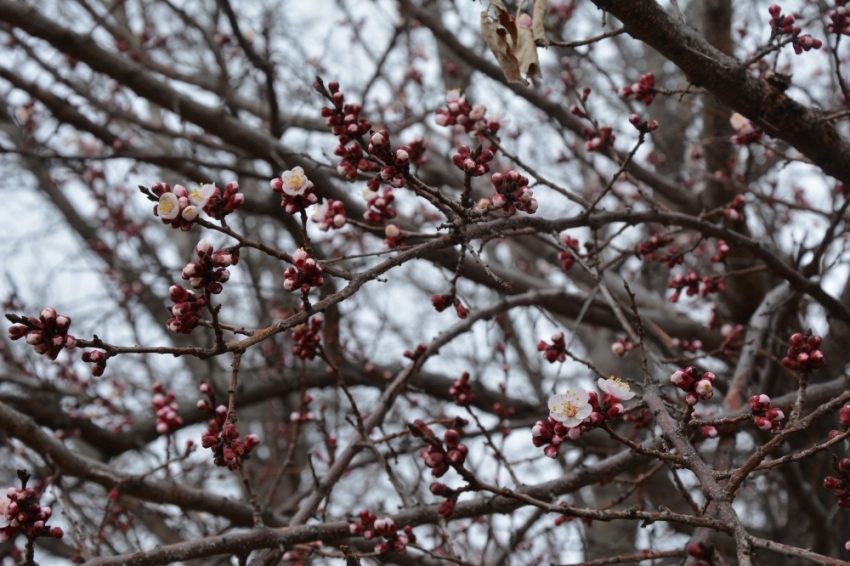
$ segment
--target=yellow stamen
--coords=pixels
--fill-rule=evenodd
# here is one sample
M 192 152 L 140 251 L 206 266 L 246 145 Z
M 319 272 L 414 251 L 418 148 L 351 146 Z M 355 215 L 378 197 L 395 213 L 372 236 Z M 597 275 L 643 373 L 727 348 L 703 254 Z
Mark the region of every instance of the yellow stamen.
M 561 408 L 562 412 L 566 414 L 569 418 L 574 418 L 578 411 L 578 408 L 574 404 L 570 403 L 562 403 Z

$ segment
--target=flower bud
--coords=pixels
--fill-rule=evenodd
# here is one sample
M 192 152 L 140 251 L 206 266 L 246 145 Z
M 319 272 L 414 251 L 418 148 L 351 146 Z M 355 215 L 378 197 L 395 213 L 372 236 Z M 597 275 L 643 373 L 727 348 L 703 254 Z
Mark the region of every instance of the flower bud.
M 198 243 L 195 248 L 195 250 L 199 258 L 212 254 L 214 248 L 212 244 L 206 239 L 201 239 Z

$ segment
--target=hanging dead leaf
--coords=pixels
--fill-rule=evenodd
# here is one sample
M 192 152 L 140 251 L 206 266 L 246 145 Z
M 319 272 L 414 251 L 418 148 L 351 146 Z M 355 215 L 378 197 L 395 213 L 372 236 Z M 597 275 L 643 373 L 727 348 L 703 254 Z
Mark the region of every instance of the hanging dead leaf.
M 532 32 L 536 45 L 545 47 L 549 45 L 548 41 L 545 34 L 544 21 L 548 8 L 548 4 L 547 0 L 534 0 L 532 21 L 533 20 Z
M 496 58 L 505 75 L 509 82 L 527 85 L 528 81 L 523 77 L 539 76 L 540 70 L 534 35 L 527 26 L 517 26 L 510 16 L 501 0 L 491 0 L 490 7 L 481 13 L 481 26 L 482 34 L 489 48 Z M 491 8 L 495 14 L 495 19 L 491 18 L 490 13 Z

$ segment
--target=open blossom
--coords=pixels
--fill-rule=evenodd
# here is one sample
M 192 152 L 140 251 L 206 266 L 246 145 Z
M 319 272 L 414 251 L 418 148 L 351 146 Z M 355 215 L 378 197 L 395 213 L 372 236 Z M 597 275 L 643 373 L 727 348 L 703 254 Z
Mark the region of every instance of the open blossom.
M 604 394 L 608 394 L 613 398 L 623 401 L 632 399 L 636 394 L 630 390 L 629 384 L 616 377 L 613 376 L 607 380 L 600 378 L 598 379 L 597 384 L 599 388 Z
M 192 190 L 188 195 L 189 205 L 183 208 L 181 215 L 184 219 L 190 221 L 196 219 L 203 208 L 206 207 L 211 197 L 216 190 L 215 184 L 204 184 Z
M 554 394 L 549 398 L 548 403 L 551 418 L 569 427 L 574 427 L 578 425 L 594 411 L 589 402 L 589 397 L 587 391 L 579 387 L 567 389 L 564 393 Z
M 283 172 L 280 178 L 282 182 L 281 190 L 286 194 L 290 196 L 299 196 L 303 195 L 305 191 L 313 186 L 312 182 L 308 180 L 302 167 L 296 167 L 291 170 Z
M 171 220 L 177 217 L 180 212 L 179 201 L 178 197 L 174 193 L 168 192 L 161 195 L 156 209 L 157 215 L 165 220 Z

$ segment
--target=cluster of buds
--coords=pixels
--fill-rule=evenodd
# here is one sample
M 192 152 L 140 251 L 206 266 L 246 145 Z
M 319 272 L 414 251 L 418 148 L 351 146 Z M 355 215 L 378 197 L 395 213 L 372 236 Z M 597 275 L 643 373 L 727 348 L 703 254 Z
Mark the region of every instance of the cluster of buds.
M 712 262 L 717 263 L 723 261 L 728 255 L 730 249 L 727 243 L 723 240 L 718 240 L 716 245 L 717 253 L 712 255 L 710 259 Z
M 513 418 L 516 414 L 516 409 L 506 404 L 504 405 L 499 402 L 493 403 L 492 410 L 493 414 L 503 420 L 507 420 Z M 503 427 L 502 432 L 503 436 L 507 436 L 511 430 Z M 504 384 L 500 384 L 500 389 L 504 388 Z
M 231 470 L 239 469 L 252 450 L 259 445 L 259 438 L 254 434 L 250 434 L 245 437 L 244 441 L 239 439 L 240 434 L 234 424 L 228 421 L 228 409 L 223 405 L 218 405 L 215 410 L 211 409 L 215 404 L 215 398 L 213 388 L 205 382 L 200 385 L 200 392 L 207 396 L 208 400 L 199 400 L 198 409 L 213 413 L 214 418 L 209 421 L 208 428 L 202 434 L 201 443 L 204 448 L 209 448 L 213 451 L 214 457 L 213 461 L 216 466 L 225 467 Z
M 422 136 L 418 136 L 406 144 L 405 143 L 406 152 L 407 150 L 410 163 L 416 165 L 421 165 L 427 161 L 428 157 L 426 153 L 427 148 L 425 140 Z
M 283 286 L 286 291 L 293 292 L 299 290 L 303 293 L 308 293 L 312 287 L 320 287 L 324 284 L 323 271 L 322 267 L 304 250 L 298 250 L 293 254 L 292 259 L 293 266 L 288 267 L 284 272 L 284 279 Z
M 162 222 L 185 231 L 190 230 L 194 221 L 199 215 L 201 210 L 208 206 L 210 200 L 216 190 L 215 184 L 203 185 L 190 191 L 181 185 L 177 185 L 172 189 L 168 183 L 158 182 L 152 185 L 151 192 L 159 199 L 157 204 L 154 208 L 154 214 L 161 218 Z
M 456 489 L 449 488 L 448 486 L 439 482 L 432 482 L 429 487 L 430 492 L 436 496 L 446 498 L 446 500 L 440 504 L 437 510 L 438 515 L 446 519 L 450 518 L 456 506 L 457 500 L 460 494 L 466 491 L 466 486 Z
M 513 170 L 511 170 L 504 174 L 498 173 L 492 174 L 491 181 L 497 193 L 491 199 L 492 206 L 497 209 L 501 209 L 505 217 L 513 216 L 516 212 L 517 208 L 529 214 L 533 214 L 537 211 L 538 203 L 533 197 L 533 192 L 528 186 L 529 180 L 524 176 Z
M 4 516 L 9 525 L 0 528 L 0 542 L 5 542 L 11 540 L 19 533 L 31 540 L 41 536 L 49 536 L 55 538 L 62 538 L 64 534 L 60 527 L 50 527 L 47 523 L 52 515 L 52 510 L 48 507 L 43 507 L 39 504 L 40 494 L 33 489 L 25 487 L 30 475 L 19 469 L 18 474 L 22 484 L 22 488 L 9 487 L 5 493 L 5 509 Z
M 770 24 L 773 35 L 790 35 L 792 38 L 792 43 L 795 53 L 799 55 L 804 51 L 808 51 L 812 49 L 819 50 L 822 46 L 822 42 L 808 34 L 800 36 L 801 28 L 795 25 L 795 17 L 792 15 L 784 16 L 781 12 L 781 7 L 777 4 L 772 4 L 768 9 L 771 16 Z
M 459 90 L 455 89 L 448 92 L 446 97 L 447 107 L 437 109 L 435 120 L 439 126 L 451 126 L 458 125 L 467 133 L 473 132 L 480 137 L 487 135 L 495 135 L 501 127 L 500 120 L 488 120 L 486 116 L 486 107 L 480 104 L 472 106 L 466 101 L 465 95 L 461 95 Z
M 581 436 L 581 431 L 579 427 L 568 427 L 556 421 L 550 417 L 544 421 L 542 420 L 537 422 L 532 429 L 532 441 L 535 447 L 544 447 L 544 454 L 552 459 L 557 458 L 560 452 L 560 446 L 566 438 L 576 439 Z
M 833 466 L 840 477 L 827 476 L 824 480 L 824 487 L 833 491 L 839 507 L 847 508 L 850 507 L 850 458 L 844 458 L 839 461 L 834 456 Z
M 374 549 L 377 554 L 385 554 L 391 552 L 405 552 L 407 543 L 416 543 L 416 537 L 410 525 L 405 526 L 400 534 L 392 518 L 378 519 L 375 514 L 367 510 L 362 510 L 359 515 L 359 522 L 353 522 L 349 524 L 349 531 L 353 536 L 362 535 L 364 539 L 370 540 L 377 535 L 383 537 L 387 541 L 376 544 Z
M 207 297 L 204 295 L 199 295 L 178 285 L 172 285 L 169 290 L 170 299 L 175 303 L 169 310 L 171 316 L 167 322 L 167 327 L 169 331 L 177 333 L 188 334 L 197 326 L 202 317 L 203 308 L 207 305 Z
M 473 153 L 468 146 L 463 145 L 458 148 L 456 153 L 451 158 L 452 163 L 466 174 L 470 176 L 477 177 L 481 176 L 490 171 L 490 163 L 494 158 L 494 153 L 489 149 L 484 149 L 479 145 Z
M 542 340 L 537 343 L 537 350 L 543 352 L 543 356 L 549 363 L 562 362 L 566 361 L 566 344 L 563 332 L 559 332 L 551 336 L 552 344 L 550 344 Z
M 750 120 L 738 113 L 734 113 L 730 118 L 730 122 L 735 132 L 731 140 L 738 145 L 746 145 L 761 140 L 763 136 L 763 132 L 754 125 Z
M 759 395 L 755 395 L 749 398 L 749 402 L 754 418 L 754 424 L 762 431 L 771 432 L 779 430 L 780 422 L 786 417 L 780 408 L 770 408 L 771 401 L 769 397 L 763 393 Z
M 746 203 L 745 198 L 740 194 L 735 196 L 733 200 L 729 204 L 725 206 L 723 212 L 726 217 L 733 221 L 738 221 L 744 219 L 744 214 L 743 210 Z
M 153 386 L 154 395 L 151 402 L 151 406 L 154 410 L 156 415 L 156 430 L 161 435 L 167 435 L 181 428 L 183 424 L 182 418 L 177 414 L 178 408 L 177 404 L 174 402 L 175 396 L 172 391 L 164 392 L 163 385 L 159 382 L 155 382 Z
M 377 170 L 379 166 L 365 156 L 362 148 L 358 142 L 353 141 L 345 145 L 339 145 L 335 147 L 334 154 L 341 158 L 341 160 L 337 167 L 337 172 L 348 180 L 353 182 L 356 178 L 358 171 L 371 172 Z
M 321 341 L 321 337 L 319 333 L 322 325 L 322 318 L 318 316 L 314 316 L 309 321 L 295 327 L 292 333 L 292 339 L 294 343 L 291 351 L 293 355 L 303 360 L 313 359 L 316 355 Z
M 360 117 L 362 106 L 356 103 L 345 104 L 345 96 L 339 89 L 339 82 L 333 81 L 328 84 L 328 93 L 324 91 L 324 87 L 319 82 L 314 83 L 314 88 L 324 95 L 329 96 L 333 104 L 333 108 L 325 107 L 321 108 L 321 115 L 325 118 L 327 126 L 331 127 L 333 134 L 339 138 L 340 144 L 345 144 L 369 132 L 373 126 L 369 121 Z
M 281 206 L 288 213 L 293 214 L 300 211 L 304 211 L 308 207 L 316 204 L 318 200 L 314 192 L 314 185 L 306 176 L 302 167 L 294 167 L 293 169 L 283 172 L 280 177 L 272 179 L 270 183 L 271 188 L 282 196 Z
M 638 257 L 642 256 L 648 261 L 654 261 L 658 260 L 666 263 L 671 260 L 664 252 L 656 253 L 661 247 L 668 246 L 667 251 L 671 256 L 676 256 L 678 264 L 682 262 L 678 260 L 676 247 L 670 245 L 673 241 L 673 237 L 668 234 L 653 234 L 644 242 L 639 243 L 635 249 L 635 253 Z M 660 257 L 664 257 L 664 260 L 660 260 Z
M 203 210 L 207 215 L 218 220 L 222 220 L 226 216 L 242 206 L 244 202 L 244 195 L 239 192 L 239 185 L 237 181 L 232 181 L 227 184 L 223 193 L 213 184 L 213 190 Z
M 195 289 L 202 289 L 211 294 L 219 294 L 223 289 L 222 283 L 227 282 L 231 276 L 227 268 L 238 263 L 239 253 L 228 249 L 223 249 L 215 251 L 213 245 L 203 238 L 195 247 L 195 251 L 198 257 L 198 261 L 188 263 L 182 271 L 182 278 L 188 281 L 190 286 Z
M 561 266 L 565 271 L 570 269 L 574 265 L 575 261 L 574 255 L 568 251 L 562 251 L 558 253 L 558 258 L 561 263 Z M 579 248 L 579 244 L 578 240 L 569 236 L 566 232 L 561 232 L 560 237 L 563 244 L 578 254 Z
M 102 376 L 105 371 L 108 359 L 105 353 L 99 350 L 95 350 L 90 352 L 88 351 L 84 352 L 81 357 L 84 362 L 94 364 L 92 368 L 92 375 L 96 377 Z
M 689 366 L 682 370 L 678 370 L 671 375 L 671 383 L 686 393 L 685 402 L 691 406 L 696 405 L 701 400 L 709 400 L 713 395 L 713 384 L 716 378 L 715 374 L 709 371 L 705 372 L 701 372 L 693 366 Z
M 374 551 L 380 554 L 385 554 L 391 552 L 405 552 L 407 543 L 416 543 L 416 538 L 411 526 L 405 526 L 402 533 L 398 532 L 394 521 L 391 518 L 377 519 L 374 523 L 375 531 L 387 541 L 375 544 Z
M 65 347 L 70 351 L 76 347 L 76 340 L 74 336 L 68 334 L 72 318 L 64 315 L 58 315 L 53 308 L 48 307 L 41 311 L 38 318 L 6 314 L 6 318 L 11 322 L 16 323 L 9 327 L 8 336 L 12 341 L 24 338 L 37 354 L 45 356 L 54 361 Z
M 585 138 L 585 147 L 587 151 L 592 152 L 600 151 L 612 147 L 617 137 L 613 133 L 613 129 L 609 126 L 601 126 L 597 132 L 589 127 L 583 127 L 582 132 Z
M 395 224 L 388 224 L 385 228 L 385 236 L 384 245 L 386 249 L 394 249 L 402 245 L 406 239 L 407 235 Z
M 682 352 L 695 353 L 702 348 L 703 345 L 700 339 L 688 340 L 682 340 L 678 338 L 673 338 L 671 342 L 672 342 L 673 346 L 679 348 Z
M 587 100 L 591 92 L 591 87 L 583 87 L 580 97 L 580 101 L 582 102 L 582 107 L 577 104 L 570 105 L 570 112 L 575 115 L 581 118 L 589 118 L 585 110 L 586 107 L 583 108 L 584 104 Z M 562 63 L 567 59 L 566 57 L 562 59 Z
M 310 395 L 305 395 L 301 403 L 300 410 L 292 411 L 289 418 L 290 422 L 295 423 L 300 423 L 302 424 L 311 422 L 315 420 L 315 413 L 307 407 L 308 405 L 313 402 L 314 398 Z M 323 403 L 320 410 L 324 410 L 324 405 Z M 334 437 L 329 437 L 329 441 Z
M 549 398 L 548 403 L 550 414 L 547 420 L 538 421 L 532 429 L 532 442 L 537 447 L 545 446 L 544 454 L 551 458 L 557 458 L 562 443 L 568 438 L 574 440 L 578 438 L 585 432 L 602 424 L 607 420 L 613 420 L 624 414 L 624 408 L 621 402 L 632 399 L 636 394 L 630 390 L 629 385 L 618 378 L 612 376 L 609 380 L 598 378 L 597 384 L 602 394 L 601 401 L 596 391 L 587 391 L 579 387 L 570 388 Z
M 711 293 L 721 292 L 725 291 L 725 280 L 721 275 L 713 278 L 708 276 L 701 277 L 694 271 L 689 269 L 685 274 L 678 274 L 672 277 L 668 283 L 667 287 L 671 289 L 675 289 L 669 300 L 674 303 L 678 301 L 683 288 L 687 296 L 693 296 L 697 295 L 704 297 Z
M 320 231 L 327 231 L 331 229 L 339 229 L 346 225 L 347 219 L 345 208 L 343 202 L 330 199 L 326 199 L 323 203 L 316 208 L 311 217 L 312 221 L 316 222 Z
M 620 97 L 627 99 L 634 98 L 638 101 L 643 103 L 649 105 L 653 102 L 655 94 L 654 90 L 655 82 L 654 74 L 650 72 L 645 74 L 640 77 L 639 81 L 630 86 L 624 86 L 619 91 Z
M 457 316 L 462 319 L 466 319 L 470 313 L 469 309 L 463 305 L 461 301 L 456 296 L 449 294 L 444 295 L 433 295 L 431 298 L 431 303 L 437 312 L 441 312 L 447 309 L 450 305 L 454 306 Z
M 786 368 L 806 373 L 814 369 L 821 369 L 825 364 L 825 360 L 824 355 L 820 348 L 822 341 L 821 337 L 816 335 L 812 335 L 810 329 L 805 335 L 798 333 L 793 334 L 789 339 L 790 345 L 785 357 L 781 361 Z
M 374 190 L 370 188 L 363 192 L 363 196 L 367 204 L 367 209 L 364 215 L 364 221 L 372 223 L 379 223 L 385 220 L 391 219 L 397 217 L 397 211 L 391 206 L 395 198 L 393 192 L 389 187 L 379 192 L 379 187 L 375 185 Z
M 468 454 L 468 449 L 465 445 L 460 443 L 460 429 L 466 424 L 465 420 L 456 417 L 453 427 L 445 431 L 443 441 L 438 440 L 432 431 L 421 419 L 417 419 L 407 425 L 413 436 L 424 440 L 429 445 L 419 453 L 426 466 L 431 469 L 432 476 L 439 478 L 446 474 L 450 466 L 456 469 L 462 468 Z
M 452 397 L 455 404 L 459 406 L 468 406 L 476 401 L 476 395 L 472 391 L 469 381 L 470 375 L 468 372 L 464 372 L 458 380 L 455 380 L 449 389 L 449 393 Z
M 404 174 L 409 171 L 410 159 L 410 147 L 404 145 L 400 146 L 397 150 L 393 151 L 390 142 L 390 134 L 386 129 L 382 129 L 372 135 L 367 149 L 369 153 L 377 157 L 385 164 L 380 170 L 379 179 L 390 184 L 393 188 L 400 188 L 404 186 L 406 181 Z M 377 176 L 373 182 L 379 182 Z
M 634 349 L 635 345 L 627 336 L 623 338 L 619 338 L 611 344 L 611 350 L 614 355 L 621 357 L 633 349 Z
M 845 6 L 843 6 L 844 1 L 839 1 L 837 7 L 829 11 L 828 16 L 831 22 L 827 24 L 827 32 L 846 35 L 850 35 L 850 13 Z
M 638 114 L 634 113 L 629 116 L 629 120 L 630 124 L 634 126 L 639 132 L 645 133 L 654 131 L 658 128 L 658 124 L 657 120 L 644 121 Z

